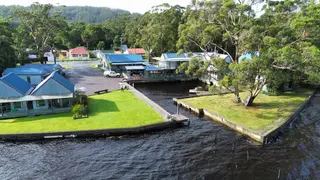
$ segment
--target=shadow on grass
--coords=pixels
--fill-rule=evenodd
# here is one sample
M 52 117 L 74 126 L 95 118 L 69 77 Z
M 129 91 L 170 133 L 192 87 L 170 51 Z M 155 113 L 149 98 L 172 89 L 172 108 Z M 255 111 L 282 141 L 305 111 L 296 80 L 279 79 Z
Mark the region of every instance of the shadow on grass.
M 89 101 L 89 117 L 92 116 L 96 116 L 100 114 L 100 113 L 113 112 L 118 112 L 120 111 L 115 102 L 108 100 L 104 99 L 100 99 L 90 98 Z

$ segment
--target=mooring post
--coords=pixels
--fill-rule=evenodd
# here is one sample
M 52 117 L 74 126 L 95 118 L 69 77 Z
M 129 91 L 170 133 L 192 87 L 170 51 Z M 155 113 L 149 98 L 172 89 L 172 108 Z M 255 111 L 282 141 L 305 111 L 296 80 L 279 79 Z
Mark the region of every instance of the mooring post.
M 177 104 L 177 113 L 179 116 L 179 104 Z
M 280 179 L 281 175 L 281 169 L 279 169 L 278 172 L 278 179 Z

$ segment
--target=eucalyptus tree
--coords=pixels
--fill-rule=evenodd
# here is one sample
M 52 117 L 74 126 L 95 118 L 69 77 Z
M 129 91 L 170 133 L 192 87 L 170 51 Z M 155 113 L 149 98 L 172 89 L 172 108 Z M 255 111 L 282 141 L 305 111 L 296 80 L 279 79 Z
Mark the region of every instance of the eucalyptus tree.
M 164 52 L 177 52 L 176 44 L 178 37 L 178 28 L 181 23 L 181 18 L 184 12 L 184 8 L 178 5 L 174 6 L 170 6 L 169 4 L 162 4 L 154 7 L 150 11 L 141 16 L 139 16 L 128 23 L 125 32 L 125 39 L 131 47 L 142 47 L 146 50 L 149 55 L 159 55 Z
M 226 54 L 230 57 L 232 61 L 231 63 L 237 64 L 239 56 L 246 51 L 244 40 L 246 39 L 250 31 L 255 14 L 251 6 L 256 2 L 251 0 L 249 4 L 247 1 L 221 0 L 211 0 L 207 1 L 199 0 L 193 0 L 191 5 L 187 10 L 184 17 L 185 21 L 186 22 L 179 27 L 179 40 L 176 45 L 184 51 L 196 50 L 198 49 L 204 52 L 215 51 Z M 226 71 L 220 84 L 222 86 L 230 90 L 235 94 L 235 103 L 240 103 L 241 101 L 239 94 L 240 91 L 239 86 L 240 85 L 233 71 Z M 215 67 L 220 73 L 219 67 Z
M 13 49 L 13 44 L 12 33 L 11 33 L 13 30 L 10 24 L 7 20 L 1 19 L 0 20 L 0 74 L 7 68 L 16 66 L 17 60 L 14 48 Z
M 229 55 L 232 59 L 232 63 L 226 65 L 224 61 L 214 58 L 211 59 L 211 65 L 215 66 L 216 73 L 220 73 L 219 85 L 228 88 L 232 87 L 236 102 L 240 102 L 239 93 L 239 89 L 248 92 L 248 97 L 242 101 L 245 106 L 251 106 L 256 98 L 260 93 L 265 85 L 270 89 L 278 89 L 280 85 L 290 82 L 296 84 L 300 83 L 319 84 L 320 74 L 320 55 L 318 46 L 319 36 L 316 29 L 319 27 L 319 5 L 315 4 L 311 1 L 307 2 L 285 0 L 276 2 L 270 1 L 264 10 L 264 14 L 259 17 L 254 17 L 248 5 L 238 4 L 232 1 L 212 1 L 198 2 L 189 12 L 186 23 L 180 27 L 180 38 L 177 45 L 183 48 L 195 45 L 205 52 L 215 49 Z M 209 63 L 205 63 L 199 68 L 192 68 L 182 65 L 190 71 L 207 71 L 206 67 Z M 243 53 L 251 53 L 252 58 L 239 60 L 239 55 Z M 229 8 L 242 13 L 233 13 Z M 229 9 L 226 14 L 222 13 L 225 9 Z M 236 23 L 245 20 L 240 24 Z
M 45 4 L 33 3 L 30 8 L 30 10 L 20 9 L 18 8 L 14 9 L 13 14 L 26 29 L 32 40 L 32 44 L 37 53 L 38 57 L 43 58 L 44 54 L 44 48 L 49 45 L 48 43 L 54 39 L 55 35 L 59 32 L 61 28 L 67 25 L 66 22 L 65 17 L 61 16 L 61 12 L 53 11 L 53 5 L 49 4 Z

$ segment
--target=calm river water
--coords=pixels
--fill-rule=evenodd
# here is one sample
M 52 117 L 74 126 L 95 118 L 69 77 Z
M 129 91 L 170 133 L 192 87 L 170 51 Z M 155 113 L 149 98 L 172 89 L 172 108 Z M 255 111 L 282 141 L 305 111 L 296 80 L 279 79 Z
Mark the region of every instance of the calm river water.
M 72 179 L 201 179 L 278 179 L 320 179 L 320 96 L 313 100 L 311 105 L 302 112 L 300 117 L 287 129 L 284 136 L 265 147 L 258 146 L 245 137 L 236 133 L 224 126 L 206 119 L 197 117 L 182 110 L 182 113 L 191 119 L 191 126 L 175 129 L 171 129 L 144 135 L 118 137 L 94 139 L 75 139 L 42 141 L 30 143 L 24 142 L 14 143 L 0 142 L 0 179 L 39 179 L 43 180 Z M 171 98 L 188 95 L 188 89 L 195 87 L 195 83 L 174 83 L 158 85 L 154 84 L 135 86 L 153 100 L 171 112 L 175 112 L 176 108 Z

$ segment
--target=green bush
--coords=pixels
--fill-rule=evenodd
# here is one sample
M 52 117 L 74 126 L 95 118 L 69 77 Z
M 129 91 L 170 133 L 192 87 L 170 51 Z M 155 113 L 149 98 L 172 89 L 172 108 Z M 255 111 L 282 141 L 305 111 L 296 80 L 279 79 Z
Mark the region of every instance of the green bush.
M 80 104 L 76 104 L 78 105 L 74 105 L 72 109 L 73 117 L 74 119 L 85 118 L 83 117 L 88 117 L 88 107 L 84 105 Z
M 97 58 L 95 54 L 90 51 L 89 52 L 89 57 L 92 58 Z
M 73 105 L 82 104 L 86 106 L 88 105 L 88 99 L 87 95 L 86 95 L 82 92 L 76 92 L 75 97 L 73 100 Z
M 72 104 L 73 104 L 72 112 L 73 114 L 73 118 L 76 119 L 87 117 L 88 117 L 88 96 L 81 92 L 76 92 L 75 97 L 73 100 Z

